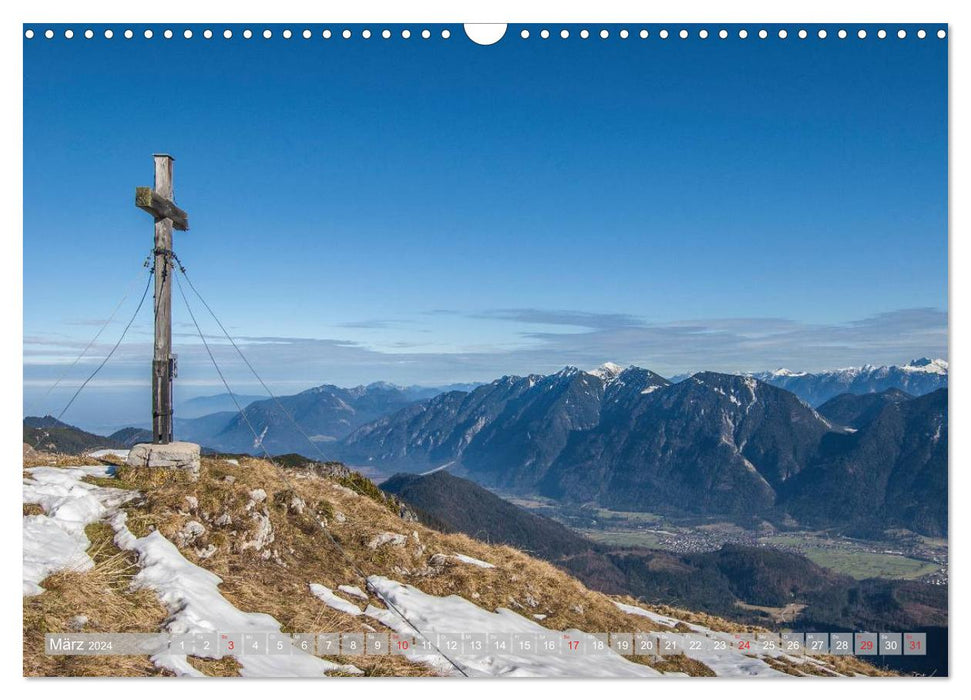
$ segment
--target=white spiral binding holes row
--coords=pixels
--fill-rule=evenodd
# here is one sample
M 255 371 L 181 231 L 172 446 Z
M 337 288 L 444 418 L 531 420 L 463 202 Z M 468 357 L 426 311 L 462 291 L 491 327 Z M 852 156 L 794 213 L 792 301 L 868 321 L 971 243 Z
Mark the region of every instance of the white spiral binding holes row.
M 324 29 L 320 34 L 322 39 L 342 38 L 346 40 L 355 36 L 351 29 L 336 30 Z M 603 40 L 608 39 L 614 34 L 606 28 L 594 33 L 584 27 L 575 34 L 583 41 L 595 35 Z M 733 34 L 724 28 L 712 33 L 707 29 L 701 29 L 694 35 L 703 40 L 716 36 L 724 41 Z M 387 28 L 375 33 L 370 29 L 359 30 L 358 35 L 364 39 L 380 36 L 384 40 L 392 39 L 394 33 Z M 296 33 L 290 29 L 285 29 L 280 32 L 281 37 L 288 40 L 297 35 L 308 41 L 315 36 L 313 31 L 305 29 Z M 621 29 L 615 34 L 621 39 L 627 39 L 636 34 L 640 39 L 647 39 L 652 35 L 646 28 L 632 33 L 629 29 Z M 656 35 L 664 41 L 673 35 L 668 29 L 660 29 Z M 203 39 L 211 39 L 218 35 L 208 27 L 201 32 Z M 258 34 L 250 29 L 244 29 L 240 34 L 243 39 L 251 39 Z M 690 38 L 693 34 L 684 28 L 675 33 L 682 40 Z M 424 29 L 416 34 L 426 41 L 432 37 L 432 30 Z M 120 34 L 126 39 L 132 39 L 137 35 L 133 29 L 126 29 Z M 160 35 L 165 39 L 172 39 L 176 35 L 172 29 L 164 29 Z M 808 30 L 800 29 L 795 34 L 801 41 L 811 36 Z M 273 30 L 265 29 L 258 35 L 267 40 L 274 38 Z M 775 35 L 783 41 L 789 37 L 788 29 L 779 29 Z M 537 34 L 542 39 L 548 39 L 554 34 L 548 29 L 542 29 Z M 770 37 L 769 30 L 761 29 L 755 34 L 758 38 L 764 40 Z M 561 29 L 557 35 L 562 39 L 569 39 L 573 34 L 567 29 Z M 96 36 L 93 29 L 85 29 L 81 35 L 86 39 L 92 39 Z M 410 29 L 402 29 L 399 36 L 403 39 L 409 39 L 414 35 Z M 47 29 L 41 35 L 48 40 L 55 38 L 56 34 L 53 29 Z M 850 34 L 846 29 L 838 29 L 835 36 L 845 40 Z M 64 29 L 63 38 L 72 40 L 75 36 L 74 29 Z M 737 38 L 746 40 L 749 36 L 748 29 L 737 30 Z M 104 29 L 103 33 L 104 39 L 112 39 L 116 35 L 113 29 Z M 235 36 L 233 30 L 225 29 L 220 34 L 225 39 L 231 39 Z M 25 29 L 24 38 L 32 39 L 39 35 L 32 29 Z M 146 29 L 140 34 L 146 39 L 155 38 L 153 29 Z M 877 39 L 885 39 L 888 35 L 887 30 L 882 28 L 876 31 Z M 825 39 L 829 36 L 827 30 L 819 29 L 816 33 L 817 39 Z M 450 29 L 442 29 L 439 36 L 443 39 L 449 39 L 452 35 Z M 899 29 L 896 33 L 897 39 L 905 39 L 909 35 L 905 29 Z M 855 35 L 860 39 L 866 39 L 869 35 L 865 29 L 859 29 Z M 917 39 L 924 39 L 929 35 L 925 29 L 919 29 L 916 33 Z M 522 29 L 519 36 L 523 39 L 529 39 L 532 33 L 527 29 Z M 194 38 L 193 30 L 185 29 L 182 33 L 184 39 Z M 939 39 L 945 39 L 948 33 L 941 28 L 936 34 Z

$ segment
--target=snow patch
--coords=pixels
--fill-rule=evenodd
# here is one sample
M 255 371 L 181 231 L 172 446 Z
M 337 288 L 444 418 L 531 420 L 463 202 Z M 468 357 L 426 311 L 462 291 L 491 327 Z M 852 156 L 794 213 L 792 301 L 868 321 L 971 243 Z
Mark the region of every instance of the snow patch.
M 136 538 L 126 525 L 127 516 L 123 511 L 112 515 L 111 524 L 115 531 L 115 542 L 120 548 L 137 553 L 140 570 L 133 580 L 133 587 L 153 589 L 171 614 L 166 625 L 167 631 L 177 634 L 211 633 L 223 631 L 281 633 L 281 624 L 268 614 L 241 611 L 224 598 L 217 587 L 223 581 L 215 574 L 188 561 L 173 544 L 157 530 L 142 538 Z M 304 652 L 294 646 L 290 655 L 242 655 L 237 657 L 241 675 L 249 677 L 320 677 L 331 671 L 361 673 L 355 666 L 335 664 Z M 185 656 L 166 652 L 151 657 L 154 663 L 179 675 L 198 676 L 202 674 L 188 663 Z M 217 649 L 206 658 L 221 658 Z
M 337 590 L 348 595 L 367 601 L 369 597 L 365 592 L 358 587 L 344 584 L 338 586 Z
M 757 654 L 744 654 L 733 647 L 735 639 L 732 634 L 714 631 L 701 625 L 684 623 L 692 632 L 678 635 L 679 641 L 683 642 L 685 655 L 702 663 L 713 671 L 716 676 L 724 677 L 787 676 L 773 668 L 762 659 L 766 656 L 773 657 L 782 657 L 794 663 L 801 663 L 798 659 L 785 655 L 780 652 Z M 655 613 L 646 609 L 614 601 L 615 605 L 625 613 L 645 617 L 668 628 L 673 628 L 682 621 Z M 717 651 L 706 649 L 707 643 L 701 645 L 701 650 L 691 650 L 691 640 L 707 641 L 712 639 L 724 642 L 726 649 Z M 661 633 L 662 640 L 665 633 Z
M 495 568 L 495 565 L 463 554 L 453 554 L 455 559 L 464 563 L 479 567 L 479 568 L 490 569 Z
M 534 621 L 503 608 L 491 613 L 456 595 L 441 597 L 426 594 L 416 588 L 379 576 L 371 576 L 368 580 L 369 587 L 391 603 L 425 635 L 473 630 L 486 633 L 565 634 L 542 627 Z M 553 677 L 652 677 L 662 675 L 650 667 L 632 662 L 611 651 L 603 655 L 574 657 L 515 652 L 501 653 L 485 650 L 479 652 L 464 651 L 450 657 L 470 676 Z M 363 613 L 401 634 L 413 634 L 414 630 L 396 614 L 389 610 L 368 606 Z M 443 673 L 456 674 L 454 667 L 441 655 L 430 652 L 412 655 L 412 659 L 426 664 Z M 591 637 L 577 630 L 568 630 L 564 633 L 585 642 Z
M 65 570 L 86 571 L 95 565 L 87 553 L 90 542 L 85 533 L 86 526 L 99 520 L 112 509 L 138 495 L 129 490 L 104 488 L 82 481 L 85 476 L 106 477 L 111 475 L 111 468 L 103 466 L 64 468 L 39 467 L 26 470 L 30 477 L 23 480 L 23 503 L 39 505 L 45 511 L 43 515 L 25 516 L 23 520 L 23 595 L 36 595 L 44 592 L 39 583 L 52 573 Z
M 359 616 L 363 613 L 359 607 L 341 598 L 334 593 L 332 589 L 317 583 L 310 583 L 309 587 L 312 594 L 326 605 L 331 608 L 353 616 Z M 363 598 L 367 599 L 366 594 Z

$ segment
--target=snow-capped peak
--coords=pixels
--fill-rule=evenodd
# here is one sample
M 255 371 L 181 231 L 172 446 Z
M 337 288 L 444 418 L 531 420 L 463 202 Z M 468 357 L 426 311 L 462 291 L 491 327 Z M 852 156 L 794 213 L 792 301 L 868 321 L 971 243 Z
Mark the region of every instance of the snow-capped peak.
M 944 375 L 948 374 L 949 365 L 947 361 L 942 359 L 931 359 L 925 357 L 912 360 L 906 365 L 900 368 L 908 372 L 920 372 Z
M 787 368 L 779 368 L 772 372 L 770 376 L 777 377 L 793 377 L 804 376 L 808 373 L 794 371 Z
M 604 381 L 608 381 L 616 377 L 625 370 L 624 368 L 617 364 L 612 362 L 605 362 L 605 363 L 587 373 L 599 378 Z

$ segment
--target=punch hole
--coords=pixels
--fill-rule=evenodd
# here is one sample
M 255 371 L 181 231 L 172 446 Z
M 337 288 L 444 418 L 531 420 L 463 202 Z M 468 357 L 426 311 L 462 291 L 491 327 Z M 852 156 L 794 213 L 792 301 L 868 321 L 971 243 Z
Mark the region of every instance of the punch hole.
M 193 35 L 192 31 L 190 29 L 186 29 L 183 33 L 183 37 L 186 39 L 191 39 Z
M 33 39 L 34 37 L 34 31 L 31 29 L 27 29 L 25 32 L 25 38 L 29 39 Z

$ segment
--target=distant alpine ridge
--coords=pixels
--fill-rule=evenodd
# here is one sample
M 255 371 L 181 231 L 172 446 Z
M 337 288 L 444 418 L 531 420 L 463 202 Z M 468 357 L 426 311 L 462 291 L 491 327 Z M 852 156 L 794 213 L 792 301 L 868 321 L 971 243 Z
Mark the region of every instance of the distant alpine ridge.
M 769 372 L 757 373 L 750 375 L 760 380 L 788 390 L 812 406 L 817 406 L 842 393 L 862 394 L 883 392 L 888 389 L 897 389 L 917 397 L 948 386 L 948 361 L 941 359 L 919 358 L 901 366 L 876 366 L 870 365 L 819 372 L 795 372 L 784 368 Z
M 415 473 L 443 467 L 490 487 L 543 495 L 567 502 L 595 503 L 612 509 L 781 518 L 797 512 L 817 526 L 835 525 L 842 528 L 903 527 L 927 534 L 946 533 L 946 481 L 947 389 L 913 399 L 895 394 L 881 404 L 843 410 L 855 427 L 831 420 L 787 390 L 754 377 L 703 372 L 675 384 L 644 368 L 606 365 L 589 373 L 570 366 L 549 376 L 504 377 L 469 392 L 449 392 L 409 406 L 355 430 L 338 445 L 344 461 Z M 812 512 L 812 504 L 822 497 L 830 502 Z
M 319 457 L 318 450 L 308 443 L 308 437 L 322 452 L 358 427 L 420 400 L 439 394 L 444 389 L 424 387 L 401 387 L 385 382 L 375 382 L 367 385 L 345 388 L 324 384 L 293 395 L 256 400 L 244 405 L 243 414 L 236 410 L 225 410 L 189 419 L 176 419 L 176 430 L 181 439 L 197 442 L 212 450 L 227 452 L 262 454 L 264 449 L 271 454 L 298 452 L 311 457 Z M 194 399 L 196 406 L 206 404 L 223 407 L 229 395 Z M 259 443 L 254 437 L 250 425 L 258 433 Z M 469 390 L 476 385 L 457 385 Z
M 867 528 L 903 527 L 930 535 L 946 534 L 947 400 L 947 361 L 922 358 L 901 366 L 855 368 L 810 374 L 784 370 L 752 375 L 700 372 L 675 383 L 645 368 L 608 363 L 588 372 L 571 366 L 549 375 L 505 376 L 480 386 L 438 389 L 404 388 L 381 382 L 347 389 L 325 384 L 295 395 L 251 402 L 242 413 L 226 411 L 176 422 L 177 436 L 218 452 L 296 454 L 336 460 L 389 473 L 445 469 L 491 488 L 550 497 L 564 502 L 595 503 L 612 509 L 758 518 L 794 518 L 820 527 Z M 110 439 L 126 444 L 145 438 L 138 430 L 114 433 Z

